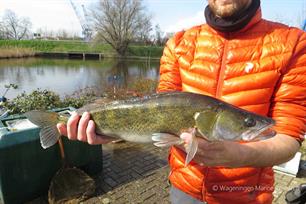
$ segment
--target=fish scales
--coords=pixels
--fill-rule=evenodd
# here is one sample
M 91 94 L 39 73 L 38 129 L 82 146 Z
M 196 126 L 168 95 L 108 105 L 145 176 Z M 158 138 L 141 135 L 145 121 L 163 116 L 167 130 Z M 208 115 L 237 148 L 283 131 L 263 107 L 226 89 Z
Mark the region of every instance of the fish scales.
M 158 146 L 163 146 L 181 144 L 182 140 L 178 137 L 182 132 L 191 131 L 193 136 L 200 136 L 210 141 L 217 140 L 248 141 L 276 134 L 271 127 L 276 123 L 270 118 L 246 111 L 212 97 L 198 94 L 183 92 L 157 93 L 147 97 L 112 102 L 104 104 L 97 103 L 86 106 L 77 111 L 80 115 L 85 111 L 90 112 L 91 117 L 96 125 L 96 133 L 111 136 L 133 142 L 143 143 L 152 142 Z M 43 111 L 31 111 L 25 114 L 30 121 L 42 128 L 40 135 L 42 147 L 47 148 L 55 144 L 60 136 L 56 128 L 57 122 L 67 122 L 68 118 L 57 114 Z M 191 158 L 195 151 L 192 151 Z
M 198 98 L 193 95 L 187 93 L 176 96 L 172 92 L 172 94 L 155 95 L 144 99 L 134 99 L 125 101 L 118 103 L 112 103 L 103 107 L 90 111 L 92 119 L 94 120 L 97 125 L 96 131 L 97 133 L 115 136 L 129 140 L 134 140 L 128 136 L 132 135 L 144 136 L 144 142 L 149 141 L 153 132 L 161 132 L 172 133 L 178 135 L 180 134 L 182 130 L 196 126 L 193 117 L 196 112 L 212 106 L 198 100 L 203 100 L 203 98 Z M 209 102 L 206 99 L 205 102 Z

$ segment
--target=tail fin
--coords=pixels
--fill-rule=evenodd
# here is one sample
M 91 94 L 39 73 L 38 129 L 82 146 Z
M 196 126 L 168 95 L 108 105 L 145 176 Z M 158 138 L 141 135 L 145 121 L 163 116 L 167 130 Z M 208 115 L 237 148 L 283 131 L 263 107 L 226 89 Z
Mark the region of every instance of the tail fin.
M 30 111 L 24 114 L 31 122 L 40 127 L 41 127 L 40 135 L 40 139 L 41 145 L 44 149 L 48 148 L 56 144 L 60 137 L 60 134 L 57 129 L 56 125 L 58 122 L 58 114 L 53 112 L 37 111 Z

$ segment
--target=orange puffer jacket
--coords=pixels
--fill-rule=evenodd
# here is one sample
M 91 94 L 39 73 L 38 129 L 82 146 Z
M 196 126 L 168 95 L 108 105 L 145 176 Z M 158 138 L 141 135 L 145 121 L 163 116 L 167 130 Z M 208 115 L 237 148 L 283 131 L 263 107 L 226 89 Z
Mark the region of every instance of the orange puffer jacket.
M 159 91 L 171 91 L 175 90 L 199 93 L 216 97 L 222 100 L 247 110 L 271 117 L 277 121 L 275 128 L 277 132 L 289 135 L 302 142 L 305 131 L 306 101 L 306 33 L 296 28 L 290 28 L 284 25 L 267 21 L 261 18 L 261 10 L 259 9 L 256 14 L 246 27 L 235 33 L 221 33 L 204 24 L 176 34 L 173 38 L 168 41 L 161 59 Z M 262 168 L 230 168 L 218 167 L 210 168 L 201 166 L 192 161 L 188 166 L 184 168 L 185 153 L 178 148 L 172 147 L 169 156 L 169 161 L 171 169 L 170 180 L 174 186 L 195 198 L 206 201 L 210 204 L 271 203 L 273 199 L 272 195 L 274 180 L 272 167 Z

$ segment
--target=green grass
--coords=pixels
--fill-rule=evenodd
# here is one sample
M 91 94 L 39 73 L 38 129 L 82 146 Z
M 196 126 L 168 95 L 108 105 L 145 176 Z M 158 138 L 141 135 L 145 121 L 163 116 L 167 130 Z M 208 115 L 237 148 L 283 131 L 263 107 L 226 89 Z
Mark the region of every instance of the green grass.
M 109 44 L 88 43 L 80 41 L 56 41 L 34 40 L 23 40 L 19 41 L 15 40 L 0 40 L 0 49 L 21 48 L 31 49 L 35 52 L 75 52 L 102 53 L 110 55 L 115 55 L 115 51 L 114 51 Z M 127 56 L 131 56 L 146 57 L 148 56 L 153 57 L 161 57 L 163 48 L 155 46 L 133 46 L 133 45 L 129 47 Z

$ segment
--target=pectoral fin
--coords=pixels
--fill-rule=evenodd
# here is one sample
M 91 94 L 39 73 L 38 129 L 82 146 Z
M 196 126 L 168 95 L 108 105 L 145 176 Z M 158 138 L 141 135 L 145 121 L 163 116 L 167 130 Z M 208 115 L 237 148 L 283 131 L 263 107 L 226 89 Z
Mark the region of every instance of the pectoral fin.
M 198 149 L 198 142 L 195 135 L 196 131 L 196 130 L 194 127 L 191 131 L 191 132 L 186 133 L 182 133 L 181 138 L 184 134 L 184 137 L 187 141 L 188 140 L 186 147 L 186 153 L 187 153 L 185 161 L 185 166 L 187 166 L 191 161 L 194 157 Z M 187 139 L 186 138 L 186 137 L 190 137 Z
M 186 132 L 182 133 L 180 137 L 171 134 L 165 133 L 154 133 L 152 136 L 152 141 L 154 141 L 154 145 L 158 147 L 169 147 L 173 145 L 181 145 L 185 143 L 185 141 L 189 141 L 187 142 L 186 143 L 186 153 L 187 153 L 185 162 L 185 166 L 187 166 L 194 157 L 197 151 L 198 147 L 198 142 L 195 135 L 196 135 L 196 130 L 197 129 L 193 128 L 189 131 L 191 132 Z
M 167 133 L 155 133 L 153 134 L 152 135 L 152 141 L 154 141 L 154 143 L 153 144 L 158 147 L 169 147 L 173 145 L 180 145 L 184 143 L 184 141 L 182 139 L 175 135 Z

